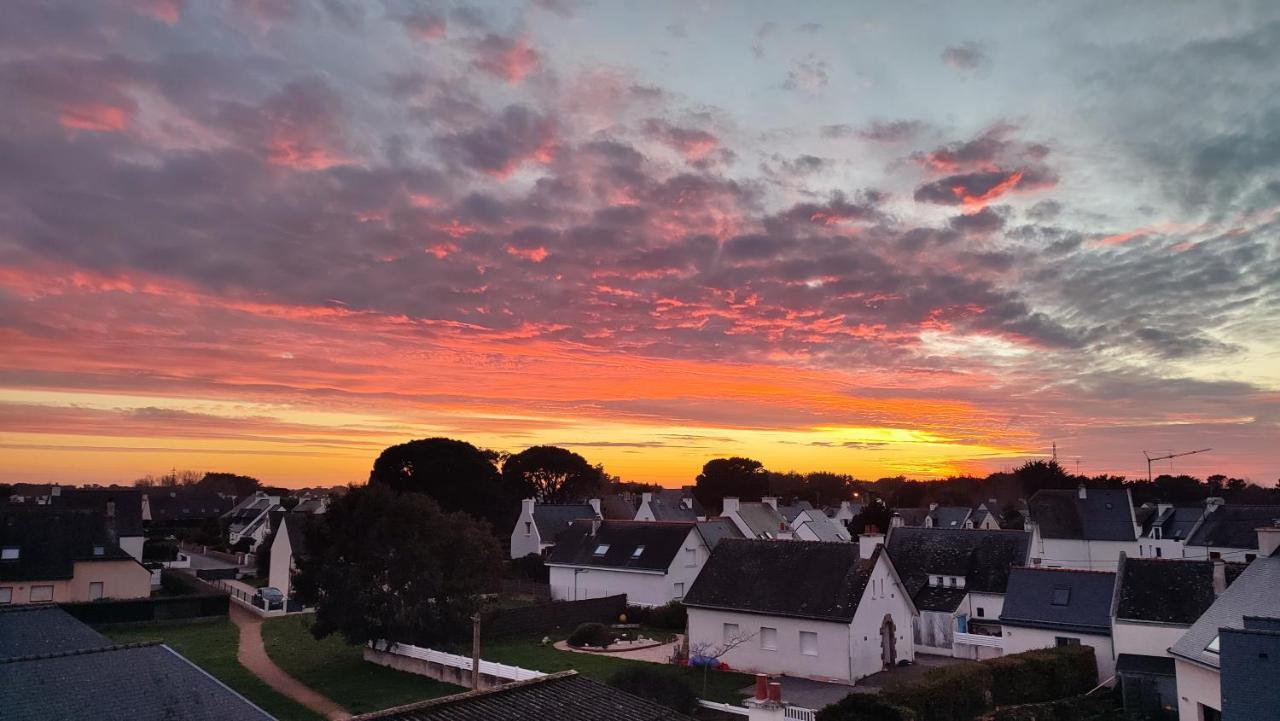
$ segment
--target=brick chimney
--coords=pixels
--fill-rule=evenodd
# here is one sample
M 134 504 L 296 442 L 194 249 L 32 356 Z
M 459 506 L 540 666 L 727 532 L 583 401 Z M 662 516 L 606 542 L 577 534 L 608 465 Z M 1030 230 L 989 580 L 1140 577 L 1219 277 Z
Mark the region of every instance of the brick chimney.
M 1213 580 L 1212 580 L 1215 597 L 1220 596 L 1225 591 L 1227 587 L 1224 562 L 1221 559 L 1213 560 Z

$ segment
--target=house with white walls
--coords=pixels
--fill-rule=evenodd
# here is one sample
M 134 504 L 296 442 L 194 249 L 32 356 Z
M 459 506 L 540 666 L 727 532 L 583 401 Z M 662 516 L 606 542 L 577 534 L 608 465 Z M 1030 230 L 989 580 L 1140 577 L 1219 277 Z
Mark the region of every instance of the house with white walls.
M 712 656 L 737 671 L 786 675 L 850 683 L 906 660 L 916 659 L 911 627 L 915 608 L 884 547 L 850 543 L 788 543 L 757 539 L 721 540 L 684 601 L 688 611 L 688 641 L 691 655 Z M 862 558 L 860 550 L 869 550 L 869 557 Z
M 917 528 L 902 527 L 891 529 L 886 548 L 919 613 L 912 621 L 916 652 L 972 659 L 983 659 L 1003 655 L 1003 629 L 999 620 L 1012 567 L 1027 565 L 1030 553 L 1030 534 L 1022 531 L 998 530 Z
M 828 516 L 842 525 L 847 525 L 850 521 L 861 513 L 863 508 L 863 504 L 847 501 L 843 501 L 837 506 L 826 509 Z
M 1178 705 L 1174 657 L 1168 651 L 1240 574 L 1246 565 L 1213 561 L 1155 558 L 1130 558 L 1122 556 L 1117 570 L 1116 597 L 1113 607 L 1112 638 L 1116 661 L 1117 678 L 1126 710 L 1133 716 L 1157 717 L 1161 714 L 1176 714 Z
M 969 518 L 969 527 L 981 530 L 1000 530 L 999 515 L 999 507 L 997 499 L 991 498 L 986 502 L 978 505 L 972 512 Z
M 1085 645 L 1094 648 L 1100 682 L 1114 677 L 1115 659 L 1112 642 L 1111 617 L 1116 573 L 1110 572 L 1032 567 L 1011 568 L 1000 621 L 1003 628 L 1004 652 L 1009 655 L 1035 649 L 1074 645 Z
M 292 595 L 292 579 L 297 570 L 297 561 L 307 553 L 306 537 L 307 529 L 314 520 L 315 515 L 304 511 L 303 513 L 291 512 L 283 514 L 271 542 L 269 550 L 270 558 L 268 585 L 277 588 L 289 599 Z
M 272 512 L 280 510 L 280 497 L 259 491 L 241 501 L 222 517 L 229 522 L 228 531 L 228 541 L 233 546 L 247 540 L 250 552 L 266 539 L 271 529 L 270 517 Z
M 562 534 L 547 558 L 553 600 L 576 600 L 626 594 L 630 605 L 652 607 L 661 606 L 684 597 L 708 559 L 711 552 L 696 522 L 631 521 L 605 521 L 594 519 L 576 521 Z
M 1257 657 L 1239 659 L 1235 654 L 1251 634 L 1280 634 L 1280 593 L 1280 528 L 1270 526 L 1257 529 L 1259 557 L 1251 562 L 1169 650 L 1174 658 L 1180 719 L 1194 721 L 1208 720 L 1241 721 L 1260 717 L 1247 710 L 1249 701 L 1259 701 L 1267 693 L 1275 694 L 1275 664 L 1263 665 L 1273 659 Z M 1224 678 L 1225 668 L 1233 668 L 1239 678 Z M 1271 676 L 1255 677 L 1258 670 Z
M 729 518 L 733 521 L 745 538 L 755 538 L 769 540 L 783 539 L 788 540 L 793 537 L 791 526 L 778 509 L 778 499 L 774 497 L 763 497 L 760 502 L 741 502 L 737 497 L 725 497 L 722 502 L 722 511 L 721 516 Z
M 1122 551 L 1130 556 L 1138 555 L 1138 526 L 1128 489 L 1087 489 L 1082 486 L 1075 490 L 1054 489 L 1037 491 L 1029 501 L 1029 521 L 1026 527 L 1032 534 L 1032 561 L 1049 568 L 1074 568 L 1088 570 L 1114 571 Z
M 667 489 L 675 492 L 642 492 L 640 505 L 634 517 L 638 521 L 683 521 L 688 522 L 706 519 L 701 506 L 691 494 L 678 489 Z
M 1224 504 L 1220 498 L 1209 498 L 1206 502 L 1203 516 L 1192 530 L 1183 544 L 1183 558 L 1192 558 L 1243 562 L 1247 563 L 1262 555 L 1259 550 L 1257 529 L 1280 526 L 1280 506 Z
M 811 508 L 806 508 L 798 511 L 789 521 L 796 539 L 801 540 L 836 541 L 848 542 L 852 540 L 851 535 L 844 524 L 827 515 L 822 510 Z
M 601 518 L 600 501 L 596 499 L 580 504 L 544 504 L 531 498 L 522 500 L 521 511 L 510 537 L 510 558 L 517 559 L 531 554 L 542 555 L 554 546 L 559 536 L 569 529 L 575 520 Z

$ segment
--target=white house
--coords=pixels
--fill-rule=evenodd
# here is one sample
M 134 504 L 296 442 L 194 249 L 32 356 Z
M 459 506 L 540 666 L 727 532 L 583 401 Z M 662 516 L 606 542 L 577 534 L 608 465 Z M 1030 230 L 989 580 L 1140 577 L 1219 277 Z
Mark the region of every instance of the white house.
M 854 518 L 861 513 L 863 507 L 862 504 L 856 504 L 849 501 L 842 501 L 838 506 L 830 509 L 830 517 L 842 525 L 848 524 Z
M 1112 637 L 1117 663 L 1117 675 L 1126 709 L 1131 715 L 1155 717 L 1161 714 L 1177 714 L 1177 695 L 1174 658 L 1168 651 L 1243 570 L 1245 564 L 1227 564 L 1223 562 L 1156 558 L 1130 558 L 1122 556 L 1117 570 L 1116 597 L 1113 610 Z
M 521 511 L 510 537 L 510 557 L 516 559 L 532 554 L 543 554 L 555 545 L 557 538 L 568 529 L 575 520 L 601 518 L 600 501 L 596 499 L 584 504 L 541 504 L 530 498 L 522 500 Z
M 1274 527 L 1258 529 L 1260 557 L 1254 560 L 1196 621 L 1169 650 L 1174 657 L 1180 720 L 1185 721 L 1243 720 L 1260 717 L 1244 712 L 1232 714 L 1229 701 L 1261 700 L 1263 694 L 1274 693 L 1276 688 L 1274 666 L 1264 666 L 1262 658 L 1256 656 L 1243 661 L 1229 657 L 1233 644 L 1224 641 L 1225 636 L 1235 637 L 1258 630 L 1258 624 L 1266 625 L 1266 619 L 1280 619 L 1280 555 L 1276 555 L 1280 537 L 1280 530 Z M 1253 688 L 1228 700 L 1227 687 L 1242 681 Z M 1223 669 L 1229 662 L 1241 678 L 1223 680 Z M 1261 670 L 1268 678 L 1256 673 Z
M 688 636 L 691 655 L 713 656 L 738 671 L 778 674 L 849 683 L 916 656 L 910 627 L 916 610 L 883 546 L 877 546 L 867 558 L 860 558 L 858 543 L 778 543 L 765 539 L 722 540 L 684 600 L 688 613 Z
M 1000 620 L 1011 568 L 1028 563 L 1030 551 L 1030 534 L 1022 531 L 899 527 L 891 529 L 886 548 L 920 614 L 912 621 L 917 652 L 973 659 L 991 658 L 1003 654 L 1003 631 Z M 876 539 L 874 534 L 863 534 L 860 539 Z
M 1223 504 L 1219 498 L 1211 498 L 1206 501 L 1203 516 L 1191 531 L 1183 544 L 1183 557 L 1248 563 L 1261 555 L 1259 551 L 1257 529 L 1280 525 L 1280 506 L 1256 506 Z
M 626 593 L 630 605 L 656 607 L 683 598 L 703 567 L 711 551 L 696 522 L 606 521 L 597 520 L 577 520 L 559 539 L 547 558 L 553 600 L 578 600 Z
M 269 495 L 260 491 L 242 500 L 223 516 L 229 521 L 228 533 L 229 543 L 233 545 L 247 538 L 251 541 L 251 551 L 265 540 L 270 531 L 270 513 L 280 508 L 280 497 Z
M 1116 573 L 1109 572 L 1031 567 L 1011 568 L 1000 622 L 1003 627 L 1004 652 L 1008 654 L 1055 646 L 1084 645 L 1094 647 L 1100 682 L 1113 678 L 1115 671 L 1115 656 L 1112 642 L 1111 615 Z
M 969 519 L 970 527 L 981 530 L 1000 530 L 999 517 L 998 519 L 999 507 L 997 499 L 991 498 L 985 503 L 980 504 L 973 511 Z
M 851 541 L 851 536 L 845 524 L 827 515 L 821 510 L 810 508 L 799 510 L 789 522 L 797 540 L 844 541 Z
M 759 502 L 741 502 L 737 497 L 725 497 L 722 502 L 722 516 L 731 519 L 745 538 L 772 539 L 792 539 L 792 530 L 790 525 L 778 509 L 778 499 L 774 497 L 765 497 Z
M 1033 535 L 1032 559 L 1045 567 L 1114 571 L 1122 552 L 1130 556 L 1138 555 L 1138 527 L 1128 489 L 1087 489 L 1082 486 L 1075 490 L 1040 490 L 1029 501 L 1029 528 Z
M 292 596 L 292 578 L 297 569 L 297 559 L 306 553 L 306 526 L 312 521 L 313 514 L 291 512 L 283 514 L 269 550 L 270 558 L 268 585 L 281 590 L 287 599 Z
M 685 495 L 674 488 L 675 493 L 666 493 L 642 492 L 641 497 L 641 503 L 635 515 L 634 520 L 641 521 L 683 521 L 688 522 L 700 520 L 705 520 L 705 514 L 701 512 L 701 507 L 691 495 Z

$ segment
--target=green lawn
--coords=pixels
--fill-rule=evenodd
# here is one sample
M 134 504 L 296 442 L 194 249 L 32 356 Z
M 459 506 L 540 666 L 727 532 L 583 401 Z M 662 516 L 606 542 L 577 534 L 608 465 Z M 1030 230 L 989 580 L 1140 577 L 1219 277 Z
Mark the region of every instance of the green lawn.
M 265 620 L 263 627 L 263 635 L 267 651 L 273 661 L 287 673 L 356 714 L 363 713 L 465 691 L 460 687 L 364 661 L 361 647 L 347 645 L 336 635 L 317 642 L 308 631 L 311 615 L 296 615 Z
M 482 649 L 483 659 L 550 673 L 570 669 L 597 680 L 605 681 L 618 669 L 636 665 L 653 666 L 647 662 L 627 660 L 603 654 L 591 654 L 560 651 L 549 645 L 541 646 L 541 637 L 508 639 L 487 642 Z M 740 703 L 744 697 L 737 691 L 754 684 L 754 676 L 732 672 L 705 671 L 706 691 L 703 693 L 704 669 L 669 666 L 672 671 L 684 678 L 699 697 L 717 702 Z M 568 634 L 551 635 L 551 642 L 563 640 Z
M 103 634 L 120 643 L 160 640 L 215 677 L 281 721 L 321 721 L 322 717 L 273 690 L 240 664 L 237 659 L 238 641 L 238 630 L 228 619 L 179 623 L 163 623 L 100 629 Z

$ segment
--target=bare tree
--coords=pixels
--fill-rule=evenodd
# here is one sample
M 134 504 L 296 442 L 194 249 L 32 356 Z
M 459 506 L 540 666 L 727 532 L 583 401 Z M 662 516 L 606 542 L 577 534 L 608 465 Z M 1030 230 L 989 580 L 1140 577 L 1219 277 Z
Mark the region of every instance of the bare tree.
M 690 644 L 690 659 L 696 656 L 713 659 L 718 661 L 730 651 L 754 638 L 758 633 L 745 634 L 734 634 L 727 638 L 724 643 L 716 645 L 708 641 L 702 641 Z M 703 663 L 703 682 L 702 695 L 705 696 L 707 692 L 708 674 L 709 664 Z

